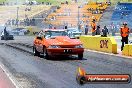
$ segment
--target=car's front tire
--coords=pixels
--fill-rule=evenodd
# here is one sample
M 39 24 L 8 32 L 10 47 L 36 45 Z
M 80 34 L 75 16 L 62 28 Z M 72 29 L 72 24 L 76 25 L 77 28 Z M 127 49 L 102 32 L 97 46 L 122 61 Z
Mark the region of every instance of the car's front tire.
M 33 45 L 33 52 L 34 56 L 39 56 L 40 54 L 36 49 L 35 45 L 34 47 Z
M 83 54 L 78 54 L 78 59 L 82 60 L 83 58 Z
M 49 55 L 48 55 L 46 47 L 44 45 L 43 50 L 43 57 L 47 59 L 49 59 Z

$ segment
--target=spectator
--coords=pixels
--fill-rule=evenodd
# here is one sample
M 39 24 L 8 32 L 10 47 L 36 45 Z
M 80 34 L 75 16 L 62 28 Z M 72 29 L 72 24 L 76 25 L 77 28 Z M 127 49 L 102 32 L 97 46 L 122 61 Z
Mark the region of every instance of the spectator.
M 29 26 L 30 25 L 30 21 L 27 17 L 26 19 L 26 26 Z
M 18 25 L 19 20 L 17 19 L 16 18 L 15 25 L 15 26 L 19 26 Z
M 33 26 L 32 25 L 32 19 L 29 19 L 29 25 Z
M 71 14 L 71 9 L 69 7 L 68 12 L 68 16 L 72 15 Z
M 96 35 L 100 35 L 100 25 L 98 25 L 96 31 Z
M 95 36 L 96 32 L 96 25 L 95 21 L 97 20 L 93 19 L 91 26 L 92 30 L 92 36 Z
M 13 18 L 12 20 L 12 25 L 16 24 L 15 23 L 15 20 Z
M 112 36 L 115 36 L 116 28 L 116 27 L 112 22 L 111 27 Z
M 26 20 L 24 18 L 24 26 L 26 26 Z
M 66 24 L 64 29 L 67 29 L 67 25 Z
M 104 27 L 102 30 L 103 35 L 101 36 L 106 37 L 107 37 L 107 34 L 109 34 L 108 28 L 105 26 Z
M 44 4 L 44 2 L 41 3 Z
M 49 24 L 49 29 L 52 29 L 52 24 Z
M 66 1 L 67 6 L 68 5 L 68 1 Z
M 56 29 L 56 27 L 53 28 Z
M 6 21 L 9 22 L 6 24 L 11 25 L 11 20 Z
M 85 35 L 89 34 L 88 33 L 88 25 L 86 25 L 85 28 Z
M 81 24 L 78 25 L 78 30 L 81 30 Z
M 35 19 L 33 17 L 32 22 L 33 22 L 33 26 L 35 26 Z

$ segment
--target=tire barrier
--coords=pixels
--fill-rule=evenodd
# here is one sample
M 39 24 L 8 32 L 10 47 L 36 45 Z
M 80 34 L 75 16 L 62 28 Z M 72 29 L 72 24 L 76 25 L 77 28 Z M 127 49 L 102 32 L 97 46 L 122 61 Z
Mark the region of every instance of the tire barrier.
M 84 48 L 93 50 L 100 51 L 104 52 L 117 54 L 117 43 L 115 39 L 113 38 L 115 37 L 108 37 L 94 36 L 87 36 L 84 35 L 80 36 L 80 39 L 83 44 Z

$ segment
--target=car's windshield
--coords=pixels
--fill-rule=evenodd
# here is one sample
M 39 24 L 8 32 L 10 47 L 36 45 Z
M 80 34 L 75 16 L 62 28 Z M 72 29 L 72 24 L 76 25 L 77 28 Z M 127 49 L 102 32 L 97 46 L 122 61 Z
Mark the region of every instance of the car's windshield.
M 69 28 L 68 31 L 75 32 L 79 32 L 81 31 L 75 28 Z
M 50 38 L 53 37 L 51 38 L 58 36 L 67 36 L 68 35 L 66 31 L 47 31 L 46 30 L 45 35 L 46 38 Z

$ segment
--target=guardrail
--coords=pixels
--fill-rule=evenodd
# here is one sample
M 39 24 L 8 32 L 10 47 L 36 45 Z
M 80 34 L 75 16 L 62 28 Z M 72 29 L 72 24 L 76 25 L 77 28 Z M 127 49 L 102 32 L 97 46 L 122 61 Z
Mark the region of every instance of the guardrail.
M 94 36 L 90 36 L 86 35 L 88 36 L 83 35 L 79 37 L 81 38 L 80 39 L 84 46 L 84 48 L 93 50 L 100 51 L 104 52 L 117 54 L 117 43 L 114 38 L 115 37 L 108 37 Z

